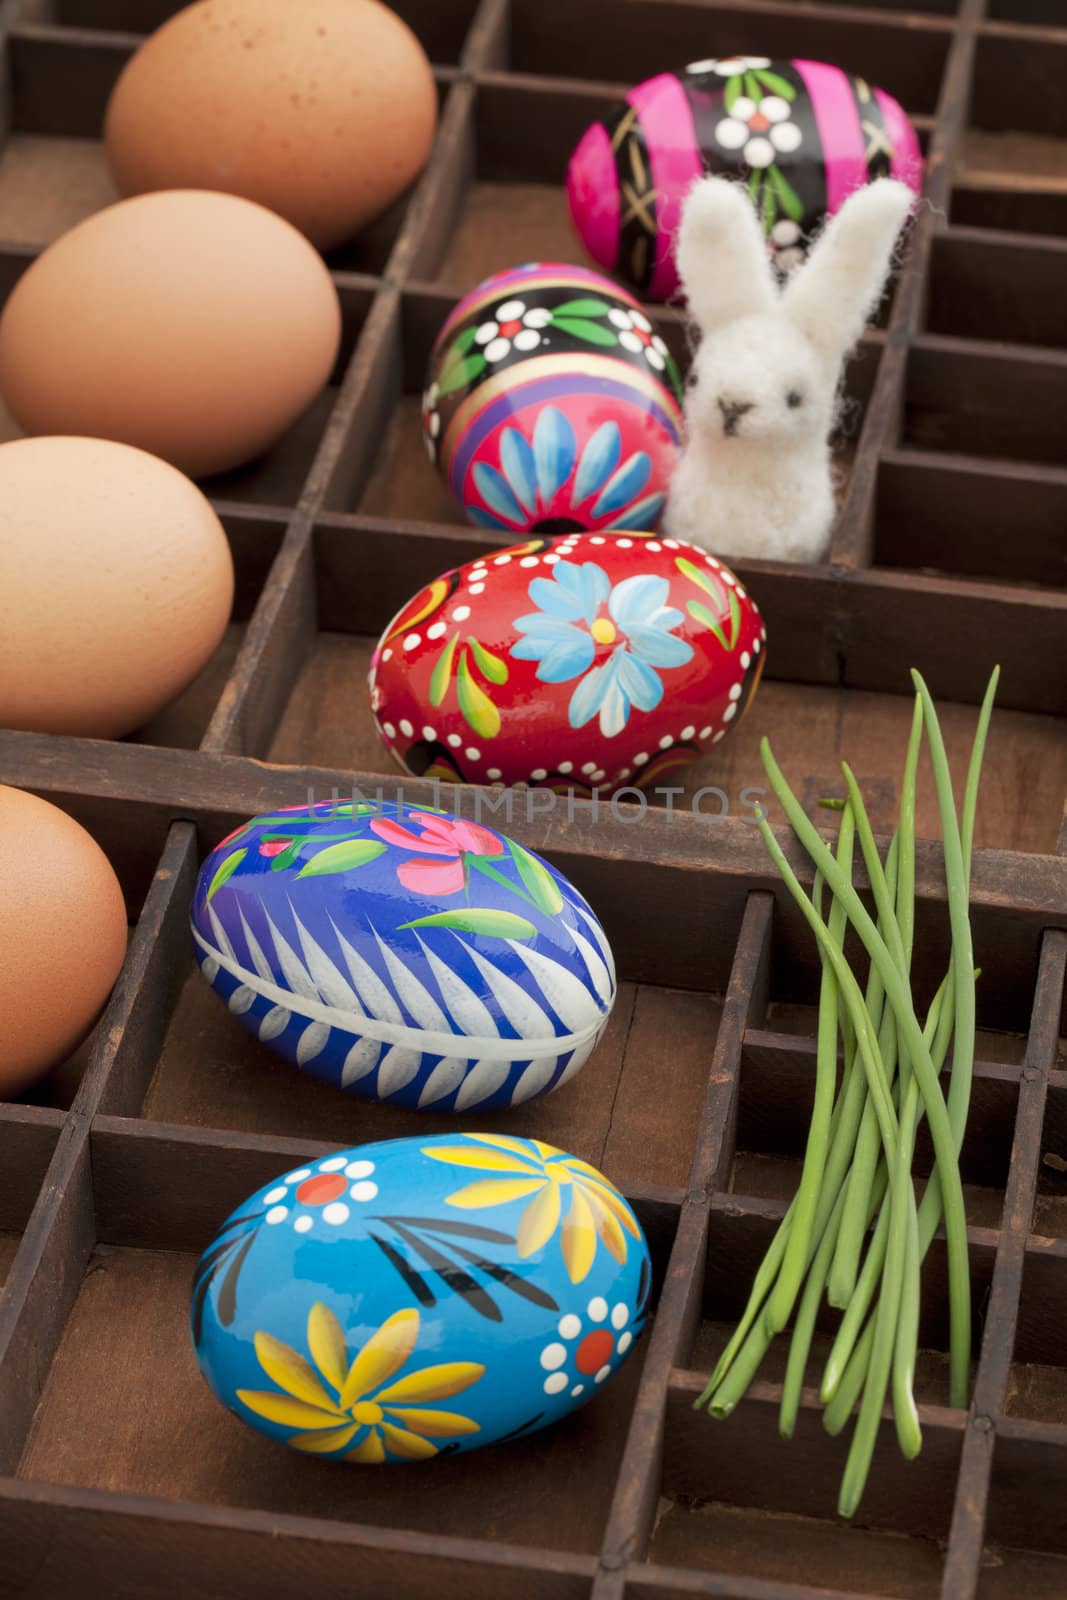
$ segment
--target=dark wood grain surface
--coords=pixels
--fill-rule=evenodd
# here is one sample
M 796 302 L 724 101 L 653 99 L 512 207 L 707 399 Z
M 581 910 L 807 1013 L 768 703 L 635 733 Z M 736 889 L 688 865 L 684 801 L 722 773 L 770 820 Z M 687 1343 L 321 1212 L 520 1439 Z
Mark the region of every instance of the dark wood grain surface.
M 1067 254 L 1066 28 L 1048 0 L 395 0 L 433 57 L 441 109 L 438 139 L 423 178 L 363 236 L 329 258 L 345 321 L 341 358 L 328 387 L 266 457 L 207 485 L 233 548 L 238 587 L 233 622 L 216 655 L 182 698 L 131 739 L 112 744 L 0 731 L 0 779 L 47 795 L 88 826 L 116 864 L 132 922 L 128 958 L 110 1004 L 82 1050 L 0 1115 L 0 1598 L 66 1600 L 90 1590 L 122 1600 L 286 1600 L 321 1591 L 342 1600 L 681 1600 L 856 1600 L 1060 1600 L 1067 1591 L 1067 1051 L 1063 980 L 1067 946 L 1067 332 L 1062 291 Z M 239 1028 L 192 970 L 186 915 L 200 859 L 227 830 L 256 811 L 353 786 L 393 790 L 362 687 L 373 639 L 416 587 L 508 539 L 462 524 L 418 440 L 418 398 L 435 333 L 457 297 L 483 275 L 523 259 L 580 259 L 560 179 L 572 143 L 636 80 L 689 59 L 738 52 L 832 60 L 897 94 L 913 118 L 928 160 L 927 192 L 894 293 L 851 364 L 835 448 L 840 506 L 830 562 L 813 568 L 738 562 L 768 621 L 768 671 L 750 716 L 640 827 L 580 804 L 571 816 L 516 817 L 508 831 L 553 859 L 597 905 L 619 959 L 620 999 L 596 1056 L 562 1094 L 522 1107 L 507 1123 L 601 1164 L 634 1202 L 655 1260 L 655 1316 L 639 1355 L 596 1402 L 547 1434 L 389 1480 L 293 1456 L 236 1424 L 198 1379 L 185 1328 L 191 1266 L 223 1216 L 276 1171 L 333 1145 L 440 1127 L 433 1115 L 358 1104 L 291 1070 Z M 939 702 L 953 774 L 962 775 L 980 694 L 994 659 L 1004 669 L 978 818 L 972 894 L 981 1032 L 963 1164 L 975 1306 L 974 1401 L 968 1413 L 946 1409 L 946 1252 L 936 1239 L 926 1265 L 918 1386 L 926 1445 L 914 1464 L 898 1457 L 887 1418 L 862 1516 L 847 1526 L 832 1515 L 844 1444 L 824 1435 L 810 1388 L 791 1445 L 776 1436 L 783 1361 L 776 1345 L 750 1397 L 721 1425 L 692 1409 L 797 1179 L 812 1088 L 817 965 L 808 935 L 743 812 L 742 790 L 763 784 L 757 741 L 765 733 L 807 807 L 839 789 L 842 756 L 855 767 L 881 836 L 893 825 L 909 712 L 907 667 L 922 668 Z M 177 8 L 178 0 L 4 0 L 0 13 L 6 69 L 0 179 L 0 298 L 51 238 L 114 199 L 98 133 L 110 86 L 142 36 Z M 920 793 L 916 977 L 927 995 L 945 970 L 949 936 L 931 783 Z M 722 789 L 732 814 L 714 823 L 689 812 L 699 786 Z M 649 309 L 676 356 L 687 357 L 684 314 Z M 807 1381 L 814 1385 L 833 1323 L 821 1318 Z M 805 883 L 811 874 L 772 807 L 780 839 Z

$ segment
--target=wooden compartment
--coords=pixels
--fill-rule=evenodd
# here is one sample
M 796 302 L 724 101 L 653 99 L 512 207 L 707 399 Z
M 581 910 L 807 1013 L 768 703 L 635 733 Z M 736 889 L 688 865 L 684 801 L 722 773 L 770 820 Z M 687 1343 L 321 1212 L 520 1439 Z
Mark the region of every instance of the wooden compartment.
M 132 924 L 126 967 L 102 1019 L 77 1055 L 0 1116 L 0 1593 L 58 1600 L 91 1586 L 120 1600 L 153 1600 L 176 1585 L 194 1600 L 252 1600 L 326 1589 L 339 1600 L 497 1600 L 824 1600 L 829 1595 L 1057 1600 L 1066 1590 L 1067 1318 L 1067 736 L 1067 466 L 1065 462 L 1067 153 L 1061 114 L 1067 35 L 1053 0 L 397 0 L 435 63 L 442 122 L 428 170 L 392 213 L 328 260 L 344 306 L 345 344 L 331 384 L 271 454 L 206 485 L 234 548 L 238 596 L 227 640 L 189 692 L 130 740 L 102 742 L 0 731 L 0 779 L 51 797 L 86 824 L 114 860 Z M 583 128 L 637 80 L 697 57 L 735 52 L 832 60 L 894 93 L 913 117 L 929 160 L 926 193 L 894 295 L 853 361 L 836 453 L 842 485 L 831 559 L 816 567 L 737 563 L 766 618 L 771 655 L 755 706 L 731 738 L 638 816 L 600 801 L 545 811 L 517 795 L 507 831 L 555 861 L 598 908 L 619 961 L 620 1000 L 600 1048 L 573 1085 L 506 1120 L 601 1164 L 638 1209 L 656 1265 L 654 1316 L 638 1354 L 608 1391 L 554 1431 L 453 1461 L 440 1474 L 386 1482 L 278 1451 L 218 1408 L 196 1373 L 185 1326 L 194 1258 L 235 1203 L 290 1162 L 334 1145 L 443 1127 L 435 1115 L 359 1104 L 292 1070 L 232 1020 L 193 967 L 186 918 L 200 860 L 226 832 L 257 811 L 340 792 L 395 793 L 362 686 L 376 636 L 420 583 L 509 541 L 463 524 L 421 450 L 418 403 L 432 340 L 455 300 L 486 273 L 534 256 L 583 259 L 565 210 L 564 164 Z M 971 898 L 981 981 L 975 1090 L 963 1158 L 974 1293 L 973 1400 L 967 1413 L 946 1407 L 947 1286 L 942 1239 L 926 1264 L 918 1383 L 926 1445 L 916 1463 L 901 1460 L 887 1419 L 861 1516 L 845 1525 L 833 1515 L 846 1441 L 826 1436 L 809 1386 L 792 1443 L 776 1436 L 785 1339 L 733 1417 L 717 1424 L 692 1409 L 796 1182 L 812 1089 L 817 965 L 810 938 L 751 825 L 764 732 L 807 807 L 841 790 L 840 759 L 854 765 L 880 835 L 893 824 L 910 710 L 906 669 L 920 666 L 938 699 L 954 774 L 966 761 L 977 702 L 994 659 L 1003 673 L 979 811 Z M 11 0 L 0 12 L 8 79 L 0 183 L 0 296 L 51 238 L 114 198 L 98 138 L 107 93 L 141 36 L 178 8 L 178 0 Z M 932 785 L 924 765 L 918 817 L 916 974 L 927 997 L 945 970 L 949 941 Z M 656 325 L 684 363 L 685 317 L 659 306 Z M 815 1387 L 833 1323 L 821 1318 L 806 1383 Z M 782 843 L 805 883 L 811 875 L 773 807 Z

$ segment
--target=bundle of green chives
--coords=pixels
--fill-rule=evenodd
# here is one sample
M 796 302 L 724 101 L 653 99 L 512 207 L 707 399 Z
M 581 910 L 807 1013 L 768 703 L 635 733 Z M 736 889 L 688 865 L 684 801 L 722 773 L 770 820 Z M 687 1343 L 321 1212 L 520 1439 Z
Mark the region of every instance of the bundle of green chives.
M 832 1435 L 842 1431 L 858 1402 L 858 1414 L 839 1495 L 839 1514 L 853 1516 L 864 1492 L 881 1416 L 890 1390 L 899 1446 L 908 1459 L 918 1455 L 922 1442 L 913 1386 L 919 1327 L 922 1262 L 943 1215 L 947 1245 L 950 1323 L 950 1404 L 964 1409 L 968 1403 L 971 1344 L 971 1302 L 963 1194 L 958 1162 L 970 1100 L 975 1021 L 975 973 L 968 911 L 971 854 L 980 770 L 998 677 L 992 673 L 978 718 L 959 816 L 936 710 L 922 676 L 912 671 L 916 700 L 903 774 L 898 827 L 882 862 L 855 776 L 843 763 L 846 791 L 836 849 L 829 848 L 802 809 L 763 739 L 760 752 L 772 788 L 816 870 L 810 898 L 799 883 L 763 815 L 758 820 L 764 843 L 817 941 L 822 965 L 813 1104 L 800 1185 L 755 1276 L 748 1304 L 696 1407 L 726 1418 L 744 1395 L 773 1339 L 794 1319 L 780 1410 L 780 1433 L 791 1437 L 822 1297 L 842 1314 L 821 1381 L 824 1426 Z M 941 824 L 951 936 L 950 965 L 923 1022 L 915 1015 L 910 976 L 914 924 L 915 796 L 919 752 L 924 730 L 931 759 Z M 918 1126 L 926 1117 L 937 1162 L 918 1203 L 912 1168 Z M 847 925 L 852 925 L 871 961 L 864 991 L 843 955 Z M 870 883 L 876 916 L 870 916 L 851 883 L 857 842 Z M 947 1099 L 939 1079 L 951 1045 L 952 1068 Z M 838 1082 L 839 1039 L 844 1067 Z

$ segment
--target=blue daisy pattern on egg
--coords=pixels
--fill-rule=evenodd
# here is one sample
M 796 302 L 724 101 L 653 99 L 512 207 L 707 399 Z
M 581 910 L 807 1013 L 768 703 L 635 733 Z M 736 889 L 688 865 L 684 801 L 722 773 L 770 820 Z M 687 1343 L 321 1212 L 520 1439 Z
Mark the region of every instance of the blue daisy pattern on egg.
M 639 573 L 612 586 L 604 569 L 595 562 L 558 562 L 551 578 L 535 578 L 527 592 L 538 610 L 515 620 L 515 630 L 524 635 L 510 650 L 513 658 L 538 661 L 537 678 L 544 683 L 562 683 L 579 678 L 570 700 L 568 714 L 570 725 L 577 730 L 597 716 L 602 735 L 611 738 L 625 729 L 632 708 L 649 712 L 659 705 L 665 691 L 660 671 L 686 665 L 693 657 L 693 645 L 674 633 L 686 620 L 680 610 L 666 604 L 670 583 L 663 577 Z M 612 646 L 610 655 L 594 667 L 597 647 Z
M 603 421 L 580 447 L 575 427 L 563 410 L 548 404 L 538 412 L 529 440 L 518 427 L 505 427 L 500 436 L 499 467 L 484 460 L 475 461 L 470 473 L 480 501 L 468 501 L 469 516 L 479 525 L 510 531 L 571 523 L 574 527 L 644 529 L 656 526 L 667 497 L 661 491 L 643 494 L 654 469 L 648 452 L 640 448 L 624 454 L 622 430 L 616 420 Z

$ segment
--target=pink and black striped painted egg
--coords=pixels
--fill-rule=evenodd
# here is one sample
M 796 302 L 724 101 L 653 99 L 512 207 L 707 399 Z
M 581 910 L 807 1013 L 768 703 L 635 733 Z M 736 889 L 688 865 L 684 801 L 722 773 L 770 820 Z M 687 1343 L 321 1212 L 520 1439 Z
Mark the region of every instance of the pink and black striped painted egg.
M 476 525 L 519 535 L 656 528 L 683 437 L 681 374 L 667 347 L 631 294 L 592 270 L 553 263 L 531 263 L 490 277 L 459 302 L 445 323 L 432 350 L 423 403 L 423 429 L 428 450 L 462 511 Z
M 832 65 L 806 60 L 772 61 L 765 57 L 735 57 L 694 61 L 679 71 L 656 75 L 633 88 L 624 102 L 588 128 L 570 160 L 567 179 L 569 204 L 576 228 L 593 259 L 631 286 L 646 300 L 668 300 L 679 290 L 672 250 L 683 198 L 693 182 L 707 172 L 746 179 L 777 263 L 786 271 L 801 259 L 810 232 L 858 186 L 888 174 L 921 191 L 923 164 L 917 137 L 901 106 L 891 96 Z

